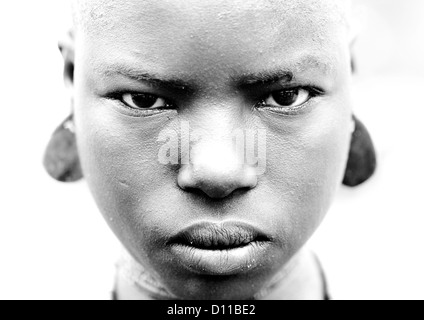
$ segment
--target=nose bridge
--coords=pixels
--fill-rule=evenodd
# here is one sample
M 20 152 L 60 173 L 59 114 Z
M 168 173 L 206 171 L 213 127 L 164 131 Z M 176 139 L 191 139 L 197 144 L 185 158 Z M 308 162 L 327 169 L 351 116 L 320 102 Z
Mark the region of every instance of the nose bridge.
M 202 99 L 192 108 L 193 116 L 189 121 L 192 127 L 201 129 L 208 132 L 212 135 L 217 136 L 230 134 L 234 129 L 244 127 L 244 118 L 246 106 L 238 101 L 237 97 L 229 97 L 225 98 L 215 97 L 221 95 L 229 96 L 234 93 L 227 94 L 222 92 L 221 87 L 215 89 L 209 88 L 209 94 Z M 212 92 L 216 90 L 216 94 Z
M 236 159 L 241 150 L 233 150 L 235 139 L 237 138 L 240 145 L 243 141 L 239 141 L 244 137 L 240 137 L 245 127 L 244 114 L 244 110 L 235 103 L 227 102 L 228 103 L 219 102 L 213 103 L 209 102 L 204 104 L 194 112 L 190 119 L 185 120 L 186 131 L 190 132 L 190 158 L 193 164 L 200 164 L 200 162 L 211 162 L 210 159 L 217 157 L 214 155 L 221 155 L 222 159 L 226 159 L 229 165 L 241 160 Z M 215 161 L 217 166 L 219 162 Z
M 243 134 L 244 123 L 238 111 L 230 110 L 224 107 L 214 109 L 197 116 L 194 121 L 188 122 L 190 129 L 190 150 L 189 162 L 181 165 L 178 176 L 178 184 L 183 190 L 190 191 L 197 189 L 212 198 L 223 198 L 229 195 L 238 189 L 247 189 L 254 188 L 258 182 L 254 168 L 244 163 L 244 138 Z

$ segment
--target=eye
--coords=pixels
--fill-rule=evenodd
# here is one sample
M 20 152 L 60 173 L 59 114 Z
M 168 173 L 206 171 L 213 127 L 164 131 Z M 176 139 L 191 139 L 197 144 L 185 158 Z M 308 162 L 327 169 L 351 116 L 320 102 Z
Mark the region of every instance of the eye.
M 140 94 L 124 93 L 121 98 L 124 103 L 131 108 L 136 109 L 153 109 L 164 108 L 168 106 L 168 104 L 165 99 L 159 97 L 155 95 L 150 94 L 138 93 Z
M 275 107 L 295 108 L 302 105 L 312 98 L 312 94 L 310 90 L 305 89 L 301 88 L 292 88 L 294 89 L 289 89 L 278 91 L 272 93 L 264 100 L 264 104 L 268 106 Z

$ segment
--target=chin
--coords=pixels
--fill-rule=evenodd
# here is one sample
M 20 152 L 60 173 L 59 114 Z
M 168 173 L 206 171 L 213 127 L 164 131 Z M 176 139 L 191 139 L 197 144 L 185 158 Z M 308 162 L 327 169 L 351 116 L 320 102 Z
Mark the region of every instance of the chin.
M 252 275 L 215 276 L 200 276 L 196 275 L 189 278 L 185 278 L 177 280 L 173 279 L 172 292 L 177 298 L 184 300 L 254 300 L 255 298 L 266 286 L 267 280 L 266 282 L 263 275 L 258 278 L 253 278 Z

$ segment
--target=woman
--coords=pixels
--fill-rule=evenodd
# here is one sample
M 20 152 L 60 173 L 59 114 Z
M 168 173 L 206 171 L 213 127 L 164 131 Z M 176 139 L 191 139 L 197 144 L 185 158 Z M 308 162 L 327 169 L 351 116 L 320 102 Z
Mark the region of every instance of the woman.
M 350 45 L 352 41 L 348 1 L 333 0 L 245 1 L 103 1 L 74 1 L 74 28 L 60 45 L 65 63 L 65 80 L 71 94 L 72 114 L 56 131 L 48 148 L 45 164 L 51 175 L 62 181 L 74 181 L 84 176 L 102 214 L 129 254 L 119 266 L 116 284 L 116 298 L 124 299 L 322 299 L 327 297 L 322 271 L 315 257 L 303 247 L 321 222 L 329 208 L 339 184 L 356 185 L 368 179 L 375 167 L 374 150 L 364 127 L 353 116 L 350 90 L 351 72 Z

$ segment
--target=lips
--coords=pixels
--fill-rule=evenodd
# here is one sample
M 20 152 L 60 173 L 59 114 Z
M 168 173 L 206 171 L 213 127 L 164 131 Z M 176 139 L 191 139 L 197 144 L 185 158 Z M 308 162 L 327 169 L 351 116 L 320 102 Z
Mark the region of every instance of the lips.
M 171 239 L 171 243 L 180 244 L 189 246 L 200 249 L 209 250 L 227 250 L 245 246 L 255 241 L 267 241 L 268 239 L 258 231 L 252 227 L 242 224 L 228 223 L 225 225 L 211 224 L 203 223 L 205 224 L 195 225 L 190 227 L 177 235 Z
M 209 275 L 228 275 L 235 274 L 251 270 L 258 266 L 271 240 L 264 233 L 250 225 L 239 222 L 227 222 L 222 224 L 210 223 L 203 223 L 193 225 L 173 236 L 168 243 L 172 253 L 183 267 L 197 273 Z

